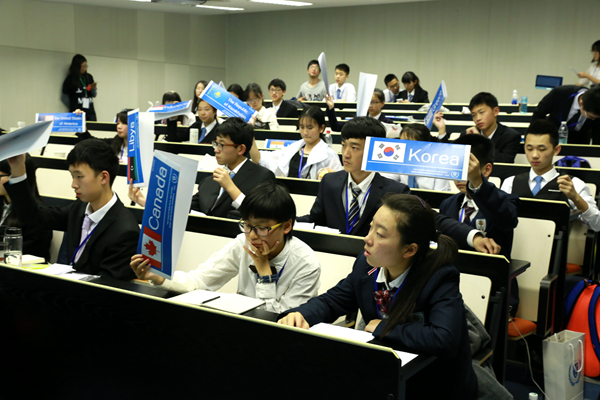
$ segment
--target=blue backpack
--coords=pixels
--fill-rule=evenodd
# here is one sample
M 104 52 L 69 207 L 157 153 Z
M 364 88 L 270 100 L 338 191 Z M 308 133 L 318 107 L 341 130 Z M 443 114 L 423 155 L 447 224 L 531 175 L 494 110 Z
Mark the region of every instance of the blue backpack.
M 555 166 L 562 167 L 585 168 L 591 168 L 591 166 L 589 162 L 585 159 L 580 157 L 574 156 L 566 156 L 558 160 L 555 164 Z

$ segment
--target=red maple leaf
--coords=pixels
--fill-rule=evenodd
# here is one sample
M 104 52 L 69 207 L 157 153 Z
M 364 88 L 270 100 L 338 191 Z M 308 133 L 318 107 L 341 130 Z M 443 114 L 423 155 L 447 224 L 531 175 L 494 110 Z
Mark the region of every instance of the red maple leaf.
M 151 239 L 149 242 L 145 244 L 144 245 L 144 246 L 148 252 L 149 256 L 153 256 L 157 254 L 157 250 L 156 246 Z

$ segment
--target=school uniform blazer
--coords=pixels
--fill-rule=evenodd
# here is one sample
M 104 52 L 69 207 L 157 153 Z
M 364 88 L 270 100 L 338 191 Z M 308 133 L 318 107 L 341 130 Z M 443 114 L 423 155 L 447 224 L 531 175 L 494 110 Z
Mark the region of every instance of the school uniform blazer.
M 131 212 L 127 210 L 121 201 L 117 200 L 93 231 L 79 259 L 73 267 L 77 271 L 88 274 L 96 274 L 122 280 L 129 280 L 134 279 L 135 275 L 129 265 L 131 256 L 136 253 L 140 230 L 137 221 Z M 77 200 L 67 206 L 59 207 L 49 207 L 37 204 L 29 189 L 26 180 L 18 183 L 5 186 L 13 202 L 14 210 L 21 221 L 36 221 L 44 228 L 67 232 L 67 258 L 71 260 L 79 244 L 81 237 L 81 231 L 86 209 L 88 203 Z
M 429 103 L 428 94 L 428 92 L 419 87 L 415 87 L 415 93 L 412 100 L 412 103 Z M 409 93 L 408 95 L 408 91 L 404 90 L 399 92 L 397 98 L 403 100 L 408 100 Z
M 215 202 L 221 190 L 221 187 L 218 182 L 214 181 L 212 176 L 208 176 L 201 181 L 198 188 L 198 192 L 192 197 L 191 209 L 198 211 L 210 216 L 222 217 L 226 218 L 233 209 L 232 204 L 233 200 L 225 190 L 215 205 Z M 233 182 L 239 189 L 242 193 L 246 194 L 255 187 L 264 182 L 275 183 L 275 176 L 270 170 L 255 164 L 248 159 L 242 166 L 236 175 L 232 178 Z
M 335 113 L 335 109 L 331 109 L 327 108 L 326 112 L 330 125 L 330 126 L 333 131 L 340 132 L 347 121 L 339 122 Z M 379 116 L 378 120 L 383 123 L 390 124 L 394 124 L 393 120 L 385 117 L 382 112 Z
M 298 118 L 299 114 L 298 109 L 296 106 L 289 102 L 285 100 L 283 100 L 276 114 L 277 119 L 278 118 Z
M 407 399 L 475 399 L 477 394 L 477 380 L 471 365 L 471 353 L 463 301 L 459 289 L 459 272 L 451 265 L 445 265 L 433 274 L 417 299 L 415 308 L 410 321 L 396 326 L 387 336 L 381 336 L 387 321 L 381 321 L 373 333 L 377 342 L 400 350 L 419 354 L 437 356 L 436 360 L 425 370 L 411 378 Z M 279 318 L 291 312 L 300 312 L 310 326 L 323 322 L 332 322 L 340 316 L 360 310 L 367 325 L 371 320 L 380 319 L 374 298 L 375 280 L 379 271 L 370 266 L 362 252 L 357 258 L 350 274 L 331 289 L 301 306 L 282 313 Z M 411 285 L 410 271 L 405 284 Z M 377 371 L 371 367 L 372 376 L 377 377 Z
M 580 86 L 572 85 L 563 85 L 555 88 L 541 100 L 533 113 L 532 121 L 545 118 L 551 122 L 558 128 L 562 121 L 566 121 L 573 103 L 576 93 L 580 90 L 585 89 Z M 575 126 L 569 128 L 568 144 L 589 144 L 591 138 L 594 144 L 600 144 L 600 119 L 593 120 L 587 119 L 579 131 L 574 130 Z

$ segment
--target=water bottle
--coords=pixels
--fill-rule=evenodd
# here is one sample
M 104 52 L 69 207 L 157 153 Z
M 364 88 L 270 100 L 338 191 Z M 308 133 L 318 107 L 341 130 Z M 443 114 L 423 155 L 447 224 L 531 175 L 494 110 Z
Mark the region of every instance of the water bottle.
M 528 99 L 526 96 L 522 96 L 524 97 L 521 97 L 521 102 L 519 106 L 519 112 L 522 113 L 527 113 L 527 103 Z
M 530 392 L 529 395 L 529 400 L 538 400 L 538 394 L 534 392 Z
M 22 255 L 23 244 L 23 240 L 21 228 L 10 227 L 5 230 L 4 243 L 6 244 L 4 256 L 4 262 L 9 265 L 17 267 L 21 267 Z
M 513 105 L 517 105 L 518 103 L 518 94 L 516 88 L 514 91 L 513 89 L 512 100 L 511 104 Z
M 324 139 L 325 137 L 325 141 L 329 147 L 331 147 L 333 143 L 332 136 L 330 131 L 329 129 L 325 132 Z
M 199 132 L 197 128 L 190 128 L 190 133 L 189 135 L 190 139 L 190 143 L 198 144 L 198 138 Z
M 569 131 L 568 130 L 567 123 L 566 121 L 562 121 L 558 131 L 559 140 L 559 144 L 567 144 L 568 140 Z

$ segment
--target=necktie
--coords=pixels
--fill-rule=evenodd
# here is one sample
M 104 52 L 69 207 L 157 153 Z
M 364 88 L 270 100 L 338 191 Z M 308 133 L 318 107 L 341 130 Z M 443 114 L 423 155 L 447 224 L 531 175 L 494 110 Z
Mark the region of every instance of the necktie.
M 216 205 L 218 201 L 222 195 L 224 191 L 224 190 L 221 186 L 221 188 L 213 206 L 211 209 L 212 211 Z M 232 180 L 235 175 L 236 175 L 233 171 L 229 171 L 229 175 Z
M 394 288 L 390 290 L 381 289 L 374 292 L 374 299 L 378 305 L 380 310 L 382 314 L 387 314 L 389 310 L 393 300 L 394 295 L 397 290 L 398 289 Z
M 351 193 L 352 191 L 352 201 L 348 213 L 348 230 L 347 234 L 349 234 L 357 223 L 360 217 L 359 209 L 360 210 L 358 198 L 361 192 L 360 188 L 356 187 L 356 189 L 352 188 Z
M 75 264 L 79 259 L 85 247 L 85 244 L 81 245 L 85 241 L 89 234 L 90 228 L 92 221 L 86 213 L 82 226 L 82 229 L 80 243 L 80 247 L 75 256 L 74 260 Z
M 413 96 L 414 95 L 409 94 L 408 97 L 409 102 L 412 102 Z
M 341 99 L 341 93 L 342 93 L 340 88 L 338 88 L 337 91 L 337 99 Z
M 198 143 L 201 143 L 204 138 L 206 135 L 206 128 L 202 128 L 201 131 L 200 137 L 198 141 Z
M 533 189 L 532 188 L 532 193 L 535 197 L 541 189 L 542 176 L 536 176 L 534 179 L 536 183 Z
M 416 181 L 416 177 L 414 176 L 409 176 L 408 180 L 408 184 L 409 188 L 413 189 L 414 188 L 418 188 L 417 182 Z
M 392 102 L 394 102 L 394 104 L 397 100 L 397 95 L 392 93 Z
M 464 217 L 462 222 L 468 224 L 470 223 L 470 218 L 473 213 L 475 209 L 474 207 L 468 206 L 468 202 L 463 205 L 463 209 Z

